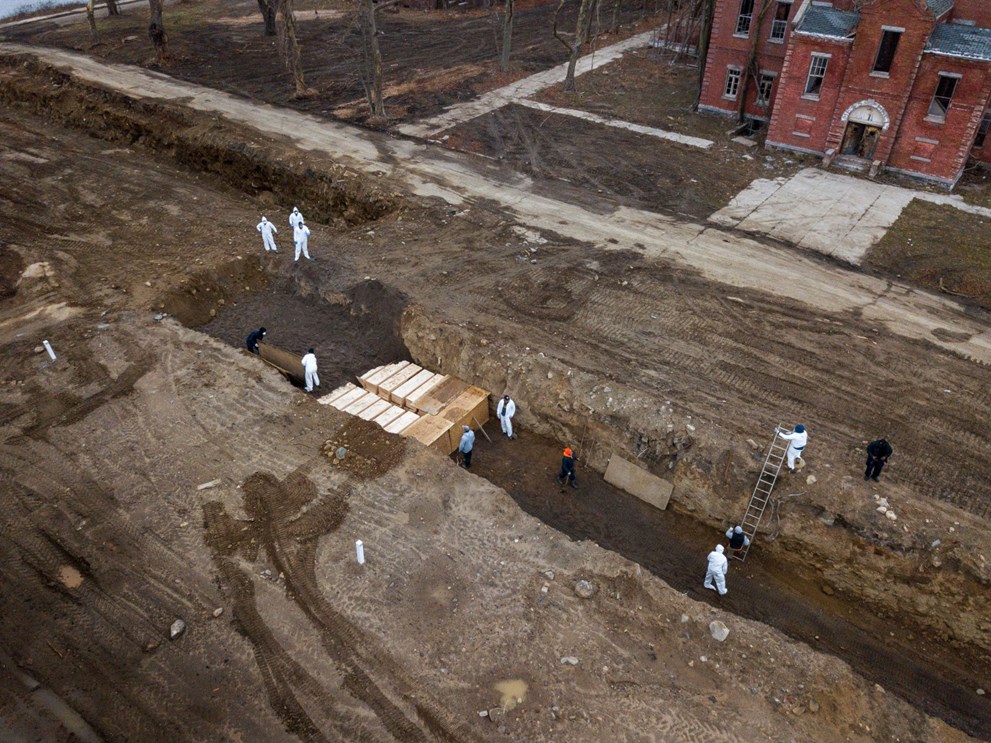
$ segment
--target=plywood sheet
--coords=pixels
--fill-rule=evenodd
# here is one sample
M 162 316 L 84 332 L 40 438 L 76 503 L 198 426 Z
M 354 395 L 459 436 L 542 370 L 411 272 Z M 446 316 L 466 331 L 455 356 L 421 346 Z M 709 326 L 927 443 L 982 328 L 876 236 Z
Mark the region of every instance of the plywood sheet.
M 419 415 L 411 411 L 406 411 L 391 423 L 385 427 L 386 432 L 390 433 L 399 434 L 419 419 Z
M 431 380 L 436 376 L 434 372 L 424 369 L 391 392 L 390 399 L 395 404 L 407 407 L 407 398 L 421 386 Z
M 390 404 L 390 407 L 373 420 L 374 422 L 384 428 L 395 420 L 400 416 L 407 411 L 399 407 Z
M 429 395 L 439 388 L 440 384 L 441 385 L 451 378 L 446 375 L 436 374 L 433 378 L 410 394 L 407 398 L 406 408 L 419 411 L 419 403 Z
M 377 391 L 381 397 L 391 399 L 391 393 L 396 389 L 421 371 L 423 367 L 413 364 L 409 364 L 379 384 Z
M 430 393 L 417 401 L 416 405 L 418 412 L 435 415 L 439 414 L 447 403 L 468 388 L 468 383 L 453 377 L 448 378 Z
M 609 461 L 604 477 L 605 481 L 662 510 L 666 509 L 674 486 L 669 482 L 654 475 L 616 454 L 612 454 Z
M 360 387 L 355 387 L 355 388 L 340 396 L 330 404 L 339 410 L 344 410 L 361 397 L 367 394 L 367 391 Z
M 378 391 L 379 385 L 391 376 L 409 364 L 406 360 L 394 364 L 390 364 L 385 366 L 362 382 L 363 386 L 372 391 Z
M 468 425 L 474 428 L 488 421 L 488 392 L 475 386 L 469 386 L 446 406 L 441 414 L 443 418 L 449 420 L 457 427 Z
M 359 377 L 359 381 L 362 386 L 370 391 L 375 391 L 374 386 L 369 383 L 369 379 L 376 374 L 385 368 L 385 366 L 378 366 L 366 372 Z
M 374 402 L 360 413 L 359 417 L 365 420 L 373 420 L 390 407 L 391 407 L 391 403 L 376 396 L 376 402 Z
M 304 371 L 301 360 L 301 355 L 294 354 L 265 342 L 259 342 L 259 354 L 264 360 L 302 383 L 304 379 Z
M 344 394 L 352 390 L 357 389 L 356 385 L 348 383 L 327 394 L 317 399 L 319 403 L 325 405 L 330 404 Z

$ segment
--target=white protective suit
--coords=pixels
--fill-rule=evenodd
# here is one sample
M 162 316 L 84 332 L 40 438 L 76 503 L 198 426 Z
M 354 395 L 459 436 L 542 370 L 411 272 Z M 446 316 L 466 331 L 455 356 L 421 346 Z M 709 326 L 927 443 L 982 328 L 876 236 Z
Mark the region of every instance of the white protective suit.
M 783 433 L 780 429 L 776 429 L 778 436 L 790 443 L 786 453 L 787 459 L 787 465 L 790 471 L 794 471 L 796 459 L 802 458 L 802 453 L 807 443 L 807 433 L 803 426 L 801 431 L 795 431 L 788 433 Z
M 516 411 L 516 404 L 511 398 L 507 400 L 505 397 L 499 401 L 497 408 L 497 416 L 500 421 L 502 430 L 509 438 L 513 438 L 512 418 Z
M 274 239 L 273 233 L 277 233 L 277 229 L 274 224 L 270 222 L 263 216 L 260 223 L 256 227 L 263 237 L 263 244 L 266 252 L 277 252 L 277 248 Z
M 314 352 L 309 352 L 302 357 L 301 361 L 304 368 L 305 378 L 305 391 L 309 392 L 313 391 L 314 386 L 320 387 L 320 383 L 317 371 L 317 361 Z
M 312 260 L 308 252 L 308 238 L 310 234 L 309 228 L 300 220 L 294 228 L 295 254 L 294 260 L 298 262 L 301 252 L 308 260 Z
M 303 222 L 303 215 L 299 211 L 295 206 L 289 217 L 289 223 L 291 228 L 295 229 L 299 223 Z
M 725 595 L 727 592 L 725 578 L 728 571 L 728 561 L 724 554 L 724 545 L 718 544 L 708 556 L 708 564 L 704 584 L 705 588 L 718 591 L 719 595 Z M 715 580 L 715 586 L 713 586 L 713 580 Z

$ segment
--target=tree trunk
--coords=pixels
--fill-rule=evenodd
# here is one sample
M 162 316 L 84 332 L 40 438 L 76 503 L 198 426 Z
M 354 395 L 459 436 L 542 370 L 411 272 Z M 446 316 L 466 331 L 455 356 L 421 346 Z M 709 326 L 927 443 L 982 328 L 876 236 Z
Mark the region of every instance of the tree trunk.
M 618 31 L 619 25 L 619 16 L 621 4 L 621 0 L 615 0 L 610 28 L 610 33 L 614 34 Z
M 278 25 L 278 37 L 281 54 L 286 68 L 293 76 L 295 91 L 295 96 L 300 97 L 308 92 L 303 74 L 300 51 L 295 31 L 294 5 L 293 0 L 278 0 L 278 10 L 282 21 Z
M 383 63 L 377 34 L 376 7 L 374 0 L 362 0 L 363 16 L 363 24 L 366 40 L 366 74 L 366 91 L 371 113 L 376 116 L 384 116 L 383 85 Z
M 90 28 L 91 34 L 95 39 L 97 36 L 97 29 L 95 15 L 95 0 L 88 0 L 86 6 L 86 16 Z
M 502 50 L 500 60 L 500 70 L 505 73 L 509 70 L 514 14 L 514 0 L 505 0 L 505 14 L 503 24 Z
M 575 91 L 575 73 L 576 65 L 587 39 L 590 20 L 590 9 L 594 0 L 580 0 L 580 4 L 575 36 L 571 45 L 571 51 L 565 80 L 563 86 L 564 91 Z
M 120 11 L 116 0 L 105 0 L 109 16 L 120 16 Z
M 700 102 L 708 51 L 711 35 L 715 0 L 703 0 L 702 6 L 701 23 L 697 53 L 698 53 L 698 74 L 695 98 L 691 107 L 692 111 L 697 111 Z
M 264 36 L 275 36 L 277 32 L 276 27 L 276 0 L 257 0 L 258 5 L 264 22 Z
M 156 50 L 156 62 L 161 65 L 166 59 L 168 55 L 168 40 L 162 17 L 162 12 L 164 0 L 149 0 L 150 11 L 149 36 Z
M 746 118 L 746 101 L 751 79 L 758 81 L 759 71 L 757 63 L 757 54 L 760 37 L 762 22 L 767 12 L 774 3 L 770 0 L 764 0 L 752 17 L 751 22 L 748 53 L 745 65 L 741 75 L 740 88 L 737 103 L 737 112 L 738 122 L 742 124 Z M 761 0 L 757 0 L 759 4 Z

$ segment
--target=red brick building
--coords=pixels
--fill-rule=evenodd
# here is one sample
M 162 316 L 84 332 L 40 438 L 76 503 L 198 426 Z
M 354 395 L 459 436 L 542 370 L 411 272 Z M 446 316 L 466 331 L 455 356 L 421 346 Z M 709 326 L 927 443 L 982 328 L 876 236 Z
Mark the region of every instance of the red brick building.
M 699 109 L 735 116 L 743 95 L 745 117 L 767 122 L 766 145 L 823 156 L 829 163 L 863 169 L 876 160 L 888 169 L 954 186 L 970 157 L 991 164 L 991 2 L 987 0 L 839 0 L 833 3 L 802 0 L 717 0 Z M 752 43 L 757 52 L 747 81 L 744 73 Z

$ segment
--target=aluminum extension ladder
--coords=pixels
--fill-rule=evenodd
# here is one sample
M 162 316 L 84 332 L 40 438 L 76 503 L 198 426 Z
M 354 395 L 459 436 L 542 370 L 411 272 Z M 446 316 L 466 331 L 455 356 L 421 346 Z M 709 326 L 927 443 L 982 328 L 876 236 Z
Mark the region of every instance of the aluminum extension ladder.
M 776 430 L 763 461 L 763 465 L 741 524 L 744 533 L 749 538 L 750 543 L 737 551 L 730 550 L 733 558 L 744 561 L 750 548 L 754 544 L 757 532 L 762 516 L 770 501 L 770 497 L 784 461 L 789 442 L 780 438 Z

